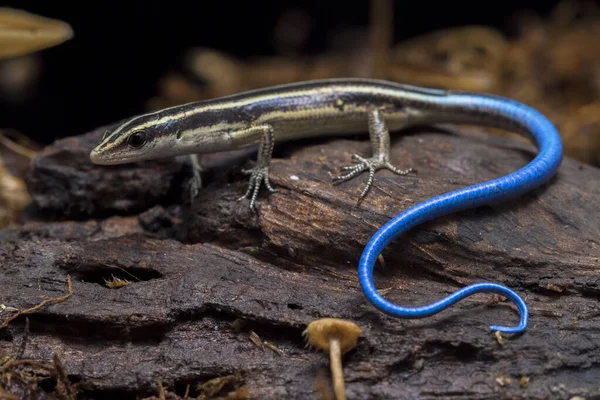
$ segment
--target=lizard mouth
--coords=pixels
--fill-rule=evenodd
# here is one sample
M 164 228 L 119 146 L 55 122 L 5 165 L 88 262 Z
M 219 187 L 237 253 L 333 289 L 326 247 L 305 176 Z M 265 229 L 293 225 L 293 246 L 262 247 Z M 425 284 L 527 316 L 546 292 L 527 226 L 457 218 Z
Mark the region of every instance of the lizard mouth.
M 90 159 L 94 164 L 103 165 L 109 165 L 120 164 L 128 161 L 122 157 L 118 157 L 114 155 L 107 154 L 97 149 L 93 149 L 90 154 Z
M 102 164 L 104 160 L 104 159 L 99 152 L 95 149 L 91 151 L 90 156 L 90 160 L 95 164 Z
M 132 163 L 159 158 L 150 153 L 132 153 L 116 151 L 114 152 L 108 151 L 105 149 L 94 148 L 90 153 L 89 158 L 93 164 L 102 165 L 115 165 Z

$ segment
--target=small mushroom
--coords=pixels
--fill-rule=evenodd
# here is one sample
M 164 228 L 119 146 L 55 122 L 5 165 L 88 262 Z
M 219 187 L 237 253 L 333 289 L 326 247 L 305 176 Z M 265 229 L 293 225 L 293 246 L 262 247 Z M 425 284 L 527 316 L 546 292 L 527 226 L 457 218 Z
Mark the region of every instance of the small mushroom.
M 303 333 L 310 345 L 316 348 L 322 349 L 330 354 L 330 364 L 332 375 L 334 389 L 337 400 L 346 400 L 345 386 L 342 369 L 341 356 L 355 347 L 358 339 L 362 332 L 360 328 L 355 324 L 347 320 L 331 318 L 325 318 L 311 322 L 307 327 Z

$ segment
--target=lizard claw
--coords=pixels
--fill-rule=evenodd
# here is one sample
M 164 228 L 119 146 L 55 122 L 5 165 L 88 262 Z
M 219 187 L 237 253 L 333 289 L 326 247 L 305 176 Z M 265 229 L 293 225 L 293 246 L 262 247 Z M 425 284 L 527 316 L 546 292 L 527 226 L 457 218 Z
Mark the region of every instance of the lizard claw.
M 255 204 L 258 194 L 260 187 L 263 182 L 271 194 L 277 191 L 271 186 L 268 175 L 268 167 L 256 167 L 249 170 L 241 170 L 246 175 L 250 175 L 250 179 L 249 183 L 248 188 L 245 194 L 238 199 L 238 202 L 249 197 L 247 196 L 251 196 L 250 208 L 255 210 Z
M 333 177 L 333 184 L 337 184 L 351 179 L 368 170 L 369 174 L 366 186 L 361 193 L 359 198 L 358 203 L 362 201 L 369 191 L 373 184 L 375 172 L 380 169 L 387 169 L 399 175 L 405 175 L 411 172 L 415 172 L 413 168 L 409 168 L 405 170 L 401 170 L 392 165 L 387 159 L 382 159 L 378 157 L 364 158 L 357 154 L 353 154 L 352 159 L 355 163 L 354 165 L 344 166 L 341 169 L 349 172 L 345 174 L 341 174 L 337 176 Z

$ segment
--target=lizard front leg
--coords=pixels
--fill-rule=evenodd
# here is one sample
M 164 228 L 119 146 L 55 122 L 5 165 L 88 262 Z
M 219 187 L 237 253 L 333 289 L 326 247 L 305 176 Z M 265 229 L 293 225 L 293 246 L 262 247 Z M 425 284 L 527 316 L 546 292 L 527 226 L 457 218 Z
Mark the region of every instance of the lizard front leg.
M 203 171 L 198 158 L 197 154 L 191 154 L 189 157 L 191 163 L 192 169 L 192 173 L 193 175 L 188 184 L 192 201 L 197 197 L 202 186 L 201 172 Z
M 350 172 L 343 175 L 339 175 L 333 178 L 333 183 L 336 184 L 354 178 L 364 171 L 368 170 L 369 172 L 367 184 L 360 196 L 358 202 L 362 201 L 372 186 L 374 179 L 375 172 L 380 169 L 387 169 L 399 175 L 405 175 L 415 170 L 412 167 L 405 170 L 398 169 L 389 162 L 390 138 L 389 131 L 384 119 L 379 110 L 373 110 L 368 115 L 368 123 L 370 139 L 373 153 L 371 158 L 364 158 L 357 154 L 353 154 L 352 158 L 355 164 L 342 167 L 342 170 Z
M 254 209 L 255 202 L 262 182 L 271 193 L 277 192 L 270 184 L 268 173 L 274 147 L 274 132 L 272 126 L 268 125 L 251 126 L 244 134 L 250 136 L 257 133 L 261 135 L 260 142 L 258 150 L 257 163 L 255 167 L 249 170 L 243 170 L 242 172 L 247 175 L 250 175 L 250 179 L 248 189 L 244 195 L 237 200 L 242 200 L 251 195 L 250 208 Z

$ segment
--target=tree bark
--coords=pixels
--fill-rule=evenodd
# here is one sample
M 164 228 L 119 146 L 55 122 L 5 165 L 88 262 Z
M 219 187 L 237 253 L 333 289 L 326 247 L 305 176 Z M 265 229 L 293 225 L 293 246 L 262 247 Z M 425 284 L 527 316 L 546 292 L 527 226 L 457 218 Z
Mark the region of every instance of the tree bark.
M 372 234 L 397 213 L 432 196 L 511 173 L 535 157 L 535 147 L 514 138 L 466 128 L 444 130 L 431 127 L 393 134 L 391 162 L 401 169 L 412 167 L 418 172 L 404 177 L 380 170 L 371 191 L 360 205 L 355 204 L 366 180 L 366 174 L 334 187 L 329 174 L 350 163 L 351 153 L 368 155 L 371 146 L 364 136 L 281 144 L 271 164 L 271 182 L 279 192 L 270 195 L 262 188 L 256 213 L 250 210 L 248 200 L 237 201 L 247 188 L 247 178 L 240 170 L 253 164 L 252 160 L 204 173 L 205 186 L 192 204 L 185 183 L 191 175 L 185 157 L 112 167 L 92 166 L 87 155 L 104 130 L 62 140 L 43 150 L 34 161 L 27 180 L 34 201 L 21 226 L 0 230 L 0 304 L 22 310 L 67 292 L 66 276 L 73 278 L 73 297 L 28 315 L 30 327 L 23 358 L 51 364 L 55 353 L 83 398 L 158 396 L 160 381 L 169 395 L 182 397 L 189 383 L 192 395 L 221 396 L 244 387 L 256 399 L 319 399 L 323 395 L 322 370 L 329 380 L 329 355 L 305 349 L 301 331 L 314 319 L 329 317 L 350 319 L 364 330 L 356 349 L 343 357 L 347 399 L 516 399 L 562 399 L 600 395 L 600 170 L 565 158 L 556 177 L 539 189 L 514 200 L 462 212 L 421 225 L 391 243 L 383 252 L 385 265 L 376 265 L 376 284 L 388 300 L 410 307 L 431 303 L 468 284 L 487 280 L 509 286 L 525 298 L 531 312 L 527 333 L 499 341 L 488 326 L 517 324 L 517 309 L 497 296 L 478 294 L 439 314 L 422 320 L 395 319 L 381 314 L 364 299 L 355 271 L 362 251 Z M 24 334 L 24 317 L 19 317 L 0 333 L 0 354 L 13 355 Z M 201 385 L 214 378 L 225 378 L 223 389 L 209 391 Z M 117 278 L 131 283 L 116 288 L 106 287 Z

